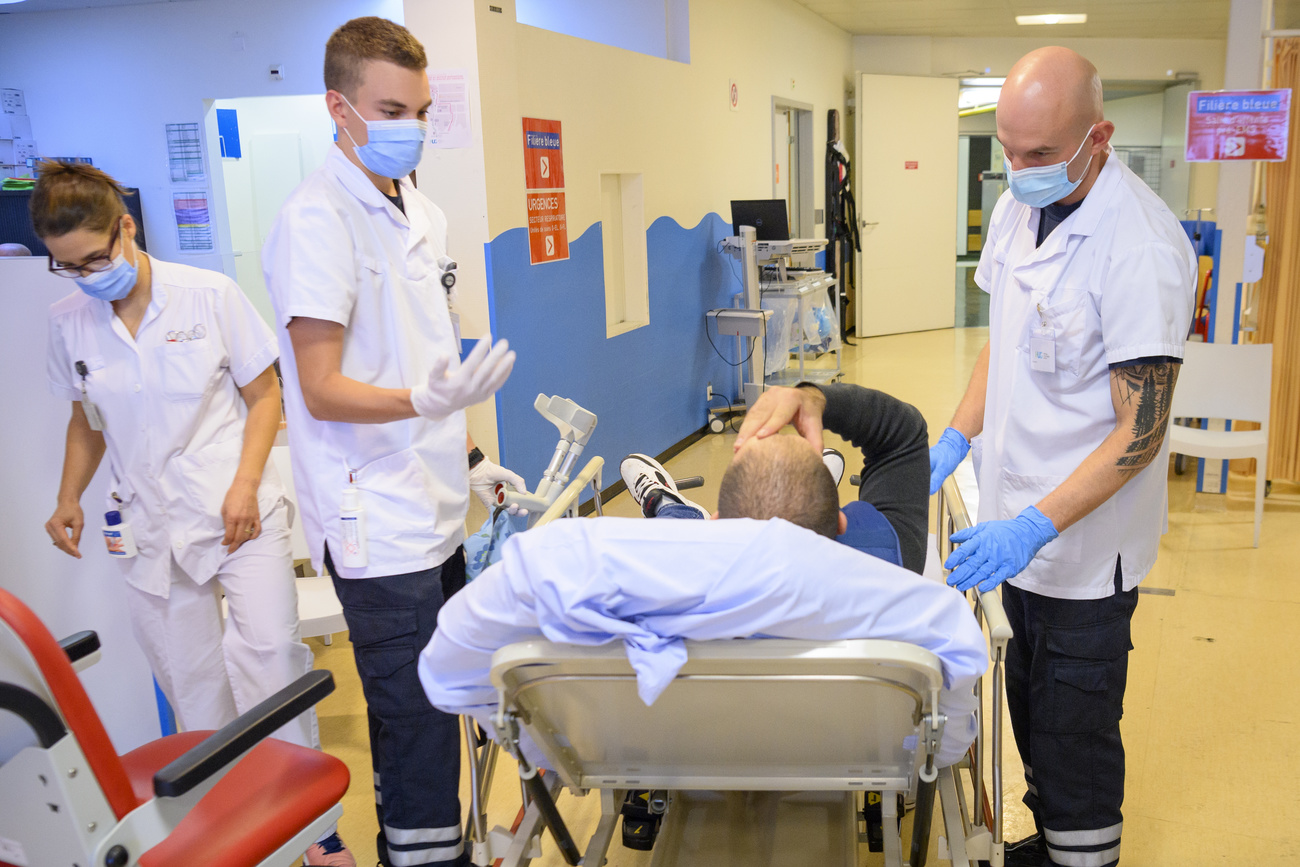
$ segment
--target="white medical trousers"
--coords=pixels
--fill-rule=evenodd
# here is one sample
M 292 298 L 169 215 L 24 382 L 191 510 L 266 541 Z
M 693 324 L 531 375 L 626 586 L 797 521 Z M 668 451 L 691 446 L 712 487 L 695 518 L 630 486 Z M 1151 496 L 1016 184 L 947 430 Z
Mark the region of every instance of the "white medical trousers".
M 260 535 L 224 558 L 215 576 L 200 586 L 172 560 L 169 598 L 163 598 L 126 586 L 126 596 L 134 633 L 182 730 L 218 729 L 312 669 L 312 651 L 300 640 L 295 579 L 292 569 L 287 506 L 280 504 L 265 518 Z M 291 743 L 320 748 L 314 709 L 277 731 L 276 736 Z M 223 626 L 220 598 L 224 592 L 230 616 Z

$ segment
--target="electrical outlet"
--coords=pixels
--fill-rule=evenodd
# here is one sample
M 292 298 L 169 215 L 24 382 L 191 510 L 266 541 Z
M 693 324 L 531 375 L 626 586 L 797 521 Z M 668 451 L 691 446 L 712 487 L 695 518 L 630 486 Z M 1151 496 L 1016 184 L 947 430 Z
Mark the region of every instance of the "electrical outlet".
M 713 392 L 711 382 L 706 387 L 706 399 L 711 400 L 713 396 Z

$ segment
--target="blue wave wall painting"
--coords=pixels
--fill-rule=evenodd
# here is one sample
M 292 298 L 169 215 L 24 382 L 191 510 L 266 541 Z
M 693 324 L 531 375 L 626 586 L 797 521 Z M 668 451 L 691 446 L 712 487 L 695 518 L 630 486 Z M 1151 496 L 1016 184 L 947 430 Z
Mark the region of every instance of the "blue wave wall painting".
M 618 481 L 618 462 L 631 451 L 657 455 L 706 425 L 705 385 L 711 382 L 716 393 L 735 398 L 735 370 L 715 353 L 705 334 L 705 310 L 729 306 L 739 289 L 739 263 L 718 250 L 720 239 L 732 235 L 730 224 L 709 213 L 691 230 L 669 217 L 660 217 L 647 229 L 649 325 L 606 338 L 602 226 L 597 222 L 570 244 L 570 260 L 530 266 L 526 228 L 509 229 L 485 245 L 491 333 L 508 340 L 519 356 L 512 375 L 496 397 L 500 462 L 523 475 L 533 489 L 553 454 L 558 431 L 531 408 L 538 393 L 568 397 L 598 415 L 598 425 L 579 467 L 594 453 L 605 458 L 604 488 Z M 736 340 L 713 335 L 715 344 L 730 360 L 736 361 Z

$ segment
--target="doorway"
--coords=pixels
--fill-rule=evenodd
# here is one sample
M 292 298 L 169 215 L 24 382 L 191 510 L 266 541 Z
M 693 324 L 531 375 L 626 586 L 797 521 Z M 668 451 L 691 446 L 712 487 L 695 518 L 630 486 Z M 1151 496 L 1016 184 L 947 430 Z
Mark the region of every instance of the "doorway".
M 220 156 L 212 161 L 214 220 L 228 227 L 228 231 L 220 234 L 223 271 L 237 282 L 264 319 L 274 327 L 274 316 L 263 275 L 261 251 L 275 218 L 287 197 L 307 175 L 323 164 L 334 141 L 334 129 L 322 95 L 274 96 L 209 100 L 205 119 L 208 153 Z
M 812 122 L 812 105 L 773 97 L 772 146 L 772 197 L 786 201 L 791 238 L 810 238 L 815 236 Z
M 974 275 L 987 236 L 992 210 L 1007 186 L 1002 149 L 992 134 L 962 134 L 959 138 L 958 219 L 954 321 L 956 327 L 984 327 L 988 325 L 989 296 L 975 284 Z

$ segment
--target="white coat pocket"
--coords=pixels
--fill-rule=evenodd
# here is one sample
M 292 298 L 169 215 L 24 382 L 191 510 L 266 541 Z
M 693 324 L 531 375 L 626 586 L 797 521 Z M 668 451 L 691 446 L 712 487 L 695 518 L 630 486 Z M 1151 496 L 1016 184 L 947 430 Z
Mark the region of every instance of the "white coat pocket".
M 221 514 L 221 510 L 238 468 L 243 445 L 242 436 L 226 440 L 211 444 L 193 453 L 176 457 L 169 463 L 167 473 L 173 477 L 170 481 L 178 481 L 189 498 L 189 505 L 193 510 L 193 525 L 207 531 L 199 535 L 205 539 L 215 535 L 224 535 L 225 527 Z
M 361 504 L 367 515 L 367 530 L 370 539 L 394 538 L 406 543 L 415 538 L 429 539 L 437 535 L 433 516 L 438 513 L 430 491 L 425 467 L 413 449 L 405 449 L 364 465 L 356 474 L 354 483 L 361 493 Z
M 1036 505 L 1046 496 L 1062 484 L 1066 476 L 1040 476 L 1022 475 L 1002 468 L 998 481 L 999 490 L 997 520 L 1011 520 L 1027 507 Z M 1083 541 L 1079 526 L 1075 525 L 1065 531 L 1039 551 L 1037 558 L 1058 563 L 1078 564 L 1081 559 Z
M 207 340 L 195 340 L 182 343 L 163 343 L 155 348 L 155 358 L 158 368 L 158 379 L 164 396 L 171 400 L 197 400 L 205 395 L 217 371 L 217 358 Z
M 1054 345 L 1055 373 L 1067 372 L 1073 376 L 1078 377 L 1085 350 L 1085 340 L 1088 333 L 1089 292 L 1080 290 L 1053 298 L 1050 304 L 1044 303 L 1031 310 L 1027 318 L 1018 348 L 1028 358 L 1032 358 L 1031 341 L 1044 339 L 1040 336 L 1045 332 L 1050 334 Z

